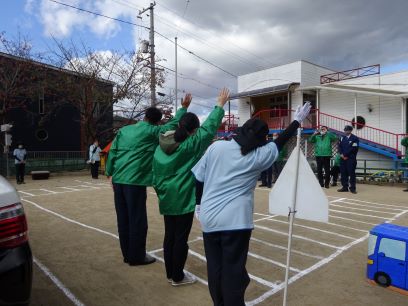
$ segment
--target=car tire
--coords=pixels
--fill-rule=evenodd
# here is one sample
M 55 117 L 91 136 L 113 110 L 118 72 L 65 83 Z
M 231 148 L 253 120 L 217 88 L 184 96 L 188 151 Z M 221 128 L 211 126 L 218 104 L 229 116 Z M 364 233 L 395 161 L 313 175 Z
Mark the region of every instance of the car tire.
M 377 274 L 376 272 L 374 279 L 377 284 L 383 287 L 387 287 L 391 285 L 391 279 L 387 274 L 382 272 L 378 272 Z

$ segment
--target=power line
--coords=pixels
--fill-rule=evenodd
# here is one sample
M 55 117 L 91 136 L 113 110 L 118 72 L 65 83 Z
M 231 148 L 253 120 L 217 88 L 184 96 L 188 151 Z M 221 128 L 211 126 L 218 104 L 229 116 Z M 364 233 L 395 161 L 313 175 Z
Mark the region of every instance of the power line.
M 151 30 L 150 29 L 150 28 L 136 24 L 132 22 L 126 21 L 121 19 L 108 16 L 74 6 L 59 2 L 55 0 L 49 0 L 49 1 L 74 9 L 92 14 L 113 20 L 131 25 L 138 27 L 140 27 Z M 215 64 L 184 47 L 182 45 L 178 45 L 180 48 L 199 59 L 204 62 L 214 67 L 235 78 L 238 76 L 226 70 Z M 155 30 L 154 32 L 158 35 L 174 44 L 175 42 L 171 39 L 160 33 Z

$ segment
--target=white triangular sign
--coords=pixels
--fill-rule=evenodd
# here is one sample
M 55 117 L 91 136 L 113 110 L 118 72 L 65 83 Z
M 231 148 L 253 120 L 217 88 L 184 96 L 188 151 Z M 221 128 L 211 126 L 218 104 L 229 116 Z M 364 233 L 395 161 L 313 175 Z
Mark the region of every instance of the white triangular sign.
M 310 166 L 302 152 L 300 150 L 299 159 L 299 166 L 297 190 L 296 218 L 322 222 L 328 222 L 329 202 Z M 269 212 L 272 214 L 288 216 L 289 210 L 293 205 L 295 179 L 297 163 L 296 150 L 293 151 L 269 195 Z

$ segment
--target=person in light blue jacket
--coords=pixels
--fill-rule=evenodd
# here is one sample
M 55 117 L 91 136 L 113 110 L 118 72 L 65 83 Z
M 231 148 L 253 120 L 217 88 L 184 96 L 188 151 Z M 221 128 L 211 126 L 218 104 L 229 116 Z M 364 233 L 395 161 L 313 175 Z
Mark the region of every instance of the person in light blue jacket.
M 192 170 L 196 179 L 196 216 L 200 221 L 203 233 L 205 252 L 207 261 L 208 283 L 210 294 L 215 305 L 234 306 L 245 306 L 244 297 L 245 291 L 249 283 L 249 278 L 245 267 L 251 234 L 253 228 L 254 190 L 260 173 L 271 166 L 277 158 L 281 149 L 295 132 L 310 110 L 310 102 L 296 110 L 295 119 L 285 131 L 273 142 L 266 143 L 269 129 L 266 123 L 258 119 L 250 119 L 239 129 L 231 141 L 218 141 L 212 144 L 204 155 Z

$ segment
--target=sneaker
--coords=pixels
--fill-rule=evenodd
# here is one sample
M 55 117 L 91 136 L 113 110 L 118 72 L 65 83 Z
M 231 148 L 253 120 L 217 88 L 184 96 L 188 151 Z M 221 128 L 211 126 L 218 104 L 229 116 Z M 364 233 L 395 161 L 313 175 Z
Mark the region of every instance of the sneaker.
M 172 286 L 179 286 L 191 284 L 195 283 L 198 280 L 193 275 L 189 274 L 186 273 L 184 277 L 181 281 L 175 282 L 173 279 L 172 284 Z
M 171 278 L 167 278 L 168 283 L 172 283 L 173 282 Z
M 328 184 L 324 186 L 326 187 L 324 188 L 329 189 L 330 188 Z
M 261 184 L 257 187 L 267 187 L 267 185 L 263 184 Z
M 331 186 L 336 187 L 337 185 L 337 183 L 332 183 Z
M 358 191 L 354 190 L 349 191 L 353 194 L 357 194 L 357 192 Z
M 404 192 L 408 192 L 408 188 L 404 190 L 402 191 Z
M 339 192 L 348 192 L 348 189 L 341 188 L 341 189 L 336 190 Z

